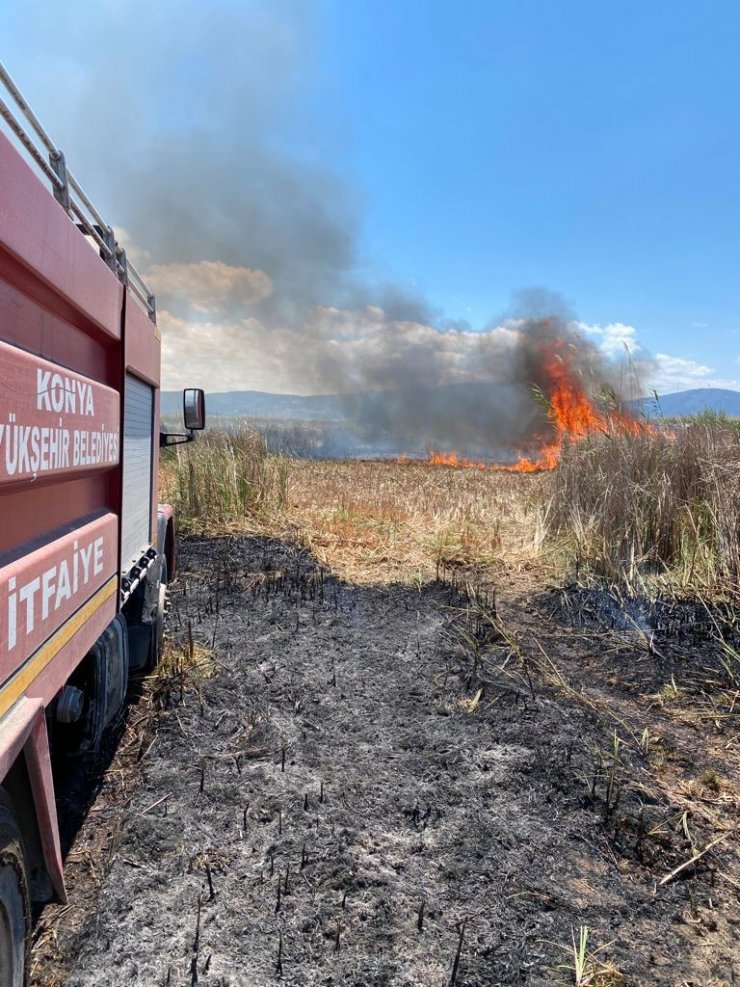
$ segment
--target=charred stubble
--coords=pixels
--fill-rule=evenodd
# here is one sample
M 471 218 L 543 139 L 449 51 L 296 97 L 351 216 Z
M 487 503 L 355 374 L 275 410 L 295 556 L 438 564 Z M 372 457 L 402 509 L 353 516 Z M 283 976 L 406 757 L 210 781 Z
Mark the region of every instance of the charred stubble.
M 543 987 L 557 979 L 571 929 L 587 923 L 594 945 L 615 941 L 608 954 L 627 973 L 670 985 L 683 956 L 683 933 L 673 918 L 686 900 L 699 916 L 707 895 L 707 877 L 689 867 L 693 906 L 680 879 L 672 881 L 655 897 L 655 880 L 691 857 L 674 823 L 655 834 L 661 806 L 625 821 L 632 798 L 628 756 L 618 744 L 619 760 L 607 757 L 613 722 L 604 730 L 596 713 L 554 687 L 534 662 L 530 623 L 513 624 L 503 588 L 493 608 L 485 594 L 459 577 L 421 586 L 358 587 L 329 580 L 322 605 L 307 599 L 299 605 L 314 612 L 295 632 L 294 607 L 311 580 L 311 561 L 288 544 L 232 537 L 183 543 L 183 580 L 190 588 L 172 601 L 194 636 L 212 640 L 210 572 L 221 572 L 217 672 L 180 702 L 177 688 L 160 716 L 158 741 L 146 759 L 146 778 L 133 800 L 121 847 L 96 902 L 97 915 L 75 941 L 73 987 L 109 987 L 123 974 L 132 983 L 188 982 L 236 985 L 274 981 L 318 986 L 330 974 L 338 984 L 519 984 L 526 969 L 529 982 Z M 715 905 L 712 971 L 729 970 L 727 923 Z M 177 784 L 195 749 L 208 767 L 205 784 Z M 137 907 L 156 917 L 156 937 L 142 937 Z M 593 800 L 589 788 L 597 742 L 604 755 Z M 168 815 L 136 810 L 154 803 L 168 791 Z M 180 862 L 199 853 L 209 866 L 187 872 Z M 194 951 L 192 921 L 194 899 L 200 910 Z M 486 630 L 485 612 L 496 617 L 495 631 Z M 627 863 L 623 870 L 610 862 L 618 851 Z M 531 615 L 541 634 L 545 617 Z M 262 590 L 251 592 L 258 574 Z

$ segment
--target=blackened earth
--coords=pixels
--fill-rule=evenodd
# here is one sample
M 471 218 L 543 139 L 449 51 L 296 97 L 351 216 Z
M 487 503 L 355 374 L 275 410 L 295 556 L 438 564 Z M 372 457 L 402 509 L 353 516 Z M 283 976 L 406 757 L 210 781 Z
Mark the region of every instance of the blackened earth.
M 71 908 L 42 916 L 33 983 L 94 987 L 185 985 L 256 987 L 269 984 L 422 987 L 575 983 L 572 940 L 585 925 L 601 978 L 612 962 L 624 979 L 594 979 L 592 984 L 731 984 L 740 976 L 736 891 L 716 878 L 716 866 L 733 863 L 713 856 L 660 888 L 657 882 L 693 853 L 679 822 L 682 808 L 649 782 L 649 763 L 630 741 L 611 762 L 615 715 L 567 694 L 536 661 L 536 639 L 566 670 L 608 667 L 608 633 L 563 642 L 563 630 L 544 604 L 506 585 L 499 587 L 497 607 L 506 615 L 506 634 L 482 620 L 467 591 L 448 579 L 420 587 L 347 585 L 330 577 L 306 554 L 285 543 L 242 537 L 183 540 L 169 623 L 174 652 L 200 660 L 200 671 L 163 680 L 151 693 L 160 710 L 137 745 L 135 769 L 115 761 L 70 854 L 73 861 L 89 851 L 96 859 L 71 872 Z M 628 718 L 629 695 L 616 694 L 614 709 Z M 691 832 L 702 840 L 701 820 Z

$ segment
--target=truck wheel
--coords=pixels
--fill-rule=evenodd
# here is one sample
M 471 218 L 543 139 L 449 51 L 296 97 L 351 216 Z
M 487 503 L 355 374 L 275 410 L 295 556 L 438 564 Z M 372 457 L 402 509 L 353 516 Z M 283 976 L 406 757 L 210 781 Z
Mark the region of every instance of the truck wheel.
M 10 800 L 0 788 L 0 984 L 9 987 L 24 987 L 28 983 L 30 938 L 30 905 L 28 877 L 21 833 Z

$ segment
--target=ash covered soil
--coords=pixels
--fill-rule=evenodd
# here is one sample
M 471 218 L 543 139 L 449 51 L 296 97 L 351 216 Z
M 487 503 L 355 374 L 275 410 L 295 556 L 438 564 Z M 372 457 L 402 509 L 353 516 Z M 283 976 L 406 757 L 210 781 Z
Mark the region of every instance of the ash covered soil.
M 426 586 L 355 587 L 331 578 L 306 553 L 280 542 L 229 536 L 183 540 L 169 623 L 172 653 L 191 671 L 157 676 L 140 704 L 132 706 L 117 754 L 91 794 L 92 806 L 69 852 L 70 904 L 47 907 L 38 924 L 32 983 L 70 987 L 269 984 L 421 987 L 577 983 L 571 937 L 588 928 L 586 984 L 729 985 L 740 979 L 736 805 L 724 786 L 722 752 L 733 749 L 732 719 L 688 721 L 667 716 L 646 698 L 687 668 L 687 647 L 650 646 L 618 629 L 564 627 L 562 593 L 533 594 L 502 574 L 496 601 L 450 574 Z M 662 886 L 659 882 L 719 836 L 717 845 Z M 685 778 L 705 777 L 710 760 L 715 783 L 686 789 Z M 652 747 L 639 730 L 650 724 Z

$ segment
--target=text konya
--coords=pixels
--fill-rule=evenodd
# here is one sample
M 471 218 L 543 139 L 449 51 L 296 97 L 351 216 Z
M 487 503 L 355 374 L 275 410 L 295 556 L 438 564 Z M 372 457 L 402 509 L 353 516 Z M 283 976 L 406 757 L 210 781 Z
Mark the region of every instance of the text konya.
M 119 438 L 117 430 L 70 428 L 63 427 L 61 416 L 57 425 L 29 424 L 15 421 L 16 416 L 11 414 L 8 424 L 0 423 L 0 470 L 10 477 L 31 476 L 41 472 L 114 464 L 119 461 Z M 55 414 L 94 417 L 95 412 L 93 387 L 90 383 L 37 367 L 36 411 Z

